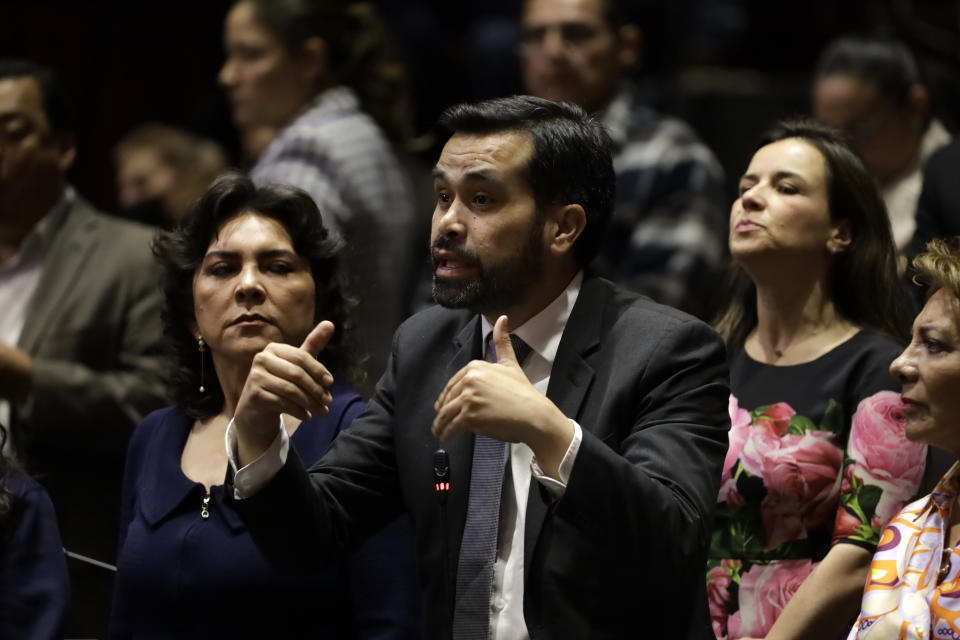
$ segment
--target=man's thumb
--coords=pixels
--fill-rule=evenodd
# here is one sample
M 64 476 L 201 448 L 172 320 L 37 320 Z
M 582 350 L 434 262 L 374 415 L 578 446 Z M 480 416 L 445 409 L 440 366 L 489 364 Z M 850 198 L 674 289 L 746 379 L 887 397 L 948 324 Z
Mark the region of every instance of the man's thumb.
M 333 335 L 335 329 L 333 323 L 327 320 L 324 320 L 318 323 L 305 339 L 300 348 L 315 357 L 326 347 Z
M 502 315 L 498 319 L 493 328 L 493 340 L 498 364 L 513 364 L 519 366 L 507 328 L 508 319 L 506 315 Z

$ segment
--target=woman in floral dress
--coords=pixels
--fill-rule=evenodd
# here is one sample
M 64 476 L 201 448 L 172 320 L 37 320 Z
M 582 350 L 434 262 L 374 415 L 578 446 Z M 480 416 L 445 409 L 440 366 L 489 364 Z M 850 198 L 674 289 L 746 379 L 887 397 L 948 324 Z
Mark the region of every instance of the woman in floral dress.
M 739 196 L 731 210 L 729 244 L 738 274 L 737 290 L 717 325 L 729 345 L 731 369 L 730 444 L 724 466 L 707 574 L 708 601 L 715 635 L 719 638 L 843 638 L 856 614 L 869 563 L 884 524 L 916 493 L 923 473 L 926 448 L 906 441 L 898 386 L 886 371 L 905 337 L 906 313 L 898 305 L 904 298 L 898 290 L 895 252 L 882 200 L 862 164 L 833 131 L 813 122 L 784 122 L 764 137 L 740 183 Z

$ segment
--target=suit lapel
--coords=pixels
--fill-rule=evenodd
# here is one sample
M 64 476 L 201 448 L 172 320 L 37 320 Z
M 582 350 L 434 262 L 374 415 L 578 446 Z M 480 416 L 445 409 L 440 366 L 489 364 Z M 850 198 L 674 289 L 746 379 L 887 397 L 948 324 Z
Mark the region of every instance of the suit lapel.
M 58 324 L 55 320 L 64 298 L 77 284 L 84 265 L 93 253 L 98 243 L 96 229 L 99 223 L 89 212 L 89 206 L 79 199 L 71 207 L 44 259 L 41 275 L 34 293 L 27 306 L 24 325 L 18 344 L 23 350 L 34 354 L 46 331 L 57 329 Z
M 547 396 L 566 416 L 580 422 L 582 406 L 596 373 L 588 359 L 599 346 L 603 316 L 609 289 L 596 279 L 585 278 L 576 302 L 564 330 L 551 373 Z M 549 506 L 552 500 L 534 479 L 529 490 L 524 539 L 524 565 L 525 579 L 532 564 L 532 555 Z M 581 425 L 581 429 L 588 429 L 591 425 Z

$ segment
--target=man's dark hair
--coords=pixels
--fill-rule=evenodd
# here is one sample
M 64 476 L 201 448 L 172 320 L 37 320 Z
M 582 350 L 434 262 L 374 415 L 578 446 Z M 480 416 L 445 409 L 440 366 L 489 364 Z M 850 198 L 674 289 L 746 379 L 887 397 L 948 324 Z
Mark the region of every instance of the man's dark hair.
M 608 25 L 615 30 L 627 24 L 639 24 L 639 9 L 631 4 L 631 11 L 627 10 L 626 3 L 622 0 L 603 0 L 601 1 L 604 18 Z
M 628 0 L 601 0 L 601 10 L 605 23 L 612 29 L 616 30 L 625 25 L 630 24 L 639 25 L 645 22 L 640 15 L 643 9 L 649 11 L 649 7 L 641 6 L 645 3 L 637 2 L 631 2 Z M 525 9 L 526 5 L 532 0 L 525 0 L 518 5 L 517 14 L 518 19 Z
M 198 352 L 197 338 L 188 330 L 188 323 L 194 318 L 193 279 L 211 242 L 225 223 L 240 214 L 250 212 L 270 218 L 280 223 L 290 236 L 295 252 L 309 262 L 315 285 L 315 321 L 326 318 L 334 323 L 336 331 L 324 352 L 324 365 L 353 382 L 361 379 L 362 373 L 354 356 L 349 313 L 355 302 L 345 294 L 340 264 L 343 241 L 330 236 L 321 219 L 321 214 L 311 197 L 301 189 L 283 185 L 256 187 L 250 179 L 240 174 L 228 173 L 218 178 L 194 204 L 187 215 L 173 231 L 159 233 L 153 244 L 153 252 L 164 269 L 163 285 L 164 301 L 162 317 L 172 368 L 170 385 L 175 401 L 192 417 L 205 418 L 216 414 L 222 407 L 224 396 L 211 361 L 203 367 L 203 391 L 201 391 L 199 358 L 209 358 L 208 351 Z
M 75 133 L 75 121 L 73 108 L 55 71 L 50 68 L 28 60 L 0 58 L 0 79 L 22 78 L 27 77 L 34 78 L 39 87 L 45 113 L 54 134 Z
M 514 96 L 473 103 L 464 103 L 449 108 L 441 114 L 438 124 L 450 133 L 485 134 L 516 132 L 531 137 L 534 149 L 526 169 L 538 212 L 552 205 L 580 204 L 586 212 L 586 226 L 573 248 L 575 259 L 584 267 L 598 253 L 612 212 L 615 189 L 615 175 L 613 170 L 610 138 L 601 124 L 576 105 L 528 96 Z
M 904 44 L 894 39 L 878 37 L 848 36 L 833 41 L 822 53 L 817 63 L 816 72 L 817 77 L 836 74 L 848 74 L 875 84 L 882 96 L 896 106 L 904 106 L 908 100 L 910 86 L 922 82 L 921 74 L 914 56 Z

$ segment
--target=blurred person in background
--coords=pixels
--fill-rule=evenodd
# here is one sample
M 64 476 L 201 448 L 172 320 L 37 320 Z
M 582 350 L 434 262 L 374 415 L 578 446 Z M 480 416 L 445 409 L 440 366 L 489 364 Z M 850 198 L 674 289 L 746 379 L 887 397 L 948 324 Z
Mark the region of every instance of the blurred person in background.
M 724 463 L 707 574 L 708 601 L 716 638 L 843 638 L 855 616 L 870 559 L 886 522 L 917 492 L 923 474 L 926 447 L 908 442 L 904 433 L 903 408 L 887 369 L 905 341 L 906 301 L 898 280 L 895 250 L 880 194 L 865 167 L 837 132 L 814 121 L 783 122 L 765 135 L 740 181 L 739 194 L 731 209 L 729 244 L 734 263 L 735 287 L 717 326 L 728 345 L 731 373 L 729 448 Z
M 370 638 L 401 640 L 418 638 L 419 601 L 412 527 L 406 515 L 392 521 L 360 545 L 338 557 L 329 569 L 286 572 L 273 566 L 254 541 L 234 507 L 233 493 L 223 484 L 228 469 L 223 437 L 254 360 L 267 345 L 295 350 L 320 319 L 332 320 L 340 329 L 324 352 L 324 361 L 333 371 L 329 411 L 306 420 L 283 416 L 292 449 L 305 465 L 312 465 L 366 405 L 350 386 L 358 371 L 352 355 L 350 332 L 344 329 L 352 304 L 342 287 L 340 267 L 342 240 L 331 238 L 313 201 L 302 190 L 273 185 L 257 189 L 247 177 L 229 174 L 215 181 L 176 230 L 158 237 L 154 248 L 165 270 L 165 335 L 173 369 L 169 378 L 175 405 L 150 414 L 137 428 L 130 444 L 124 477 L 118 570 L 111 622 L 112 637 L 187 637 Z M 267 615 L 254 615 L 267 606 Z
M 594 264 L 597 273 L 633 290 L 704 318 L 708 317 L 726 262 L 723 172 L 716 158 L 685 122 L 659 114 L 642 102 L 637 87 L 627 79 L 628 73 L 641 62 L 642 36 L 641 28 L 626 17 L 627 3 L 617 0 L 525 0 L 519 46 L 523 81 L 527 92 L 538 97 L 573 102 L 596 116 L 609 132 L 614 143 L 614 166 L 617 178 L 615 210 L 604 245 Z
M 951 639 L 960 636 L 960 602 L 956 597 L 960 583 L 960 482 L 958 466 L 953 465 L 931 493 L 907 506 L 891 520 L 882 533 L 881 542 L 870 564 L 869 578 L 863 590 L 860 615 L 849 632 L 848 640 L 888 640 Z M 960 405 L 957 391 L 960 386 L 960 238 L 934 239 L 913 262 L 918 281 L 928 288 L 928 300 L 913 324 L 913 339 L 889 368 L 901 385 L 907 436 L 913 441 L 939 447 L 950 452 L 955 459 L 960 453 Z
M 916 210 L 922 184 L 922 170 L 931 154 L 950 140 L 950 134 L 932 114 L 930 92 L 923 80 L 915 58 L 904 44 L 891 39 L 872 37 L 843 37 L 828 45 L 817 62 L 813 91 L 813 112 L 817 119 L 848 134 L 852 145 L 879 184 L 890 220 L 895 243 L 899 251 L 905 251 L 916 230 Z
M 11 450 L 28 471 L 42 482 L 54 503 L 66 549 L 87 559 L 69 563 L 75 603 L 65 633 L 69 636 L 104 635 L 111 583 L 124 450 L 134 426 L 148 411 L 163 405 L 159 271 L 150 254 L 151 229 L 95 211 L 66 180 L 76 154 L 74 124 L 69 103 L 53 71 L 29 61 L 0 60 L 0 423 L 10 425 Z
M 371 5 L 340 0 L 242 0 L 232 6 L 225 23 L 226 61 L 218 77 L 229 98 L 235 123 L 247 145 L 255 149 L 264 146 L 263 132 L 277 131 L 249 173 L 256 184 L 285 183 L 304 189 L 315 199 L 329 228 L 339 231 L 346 240 L 345 269 L 359 303 L 355 317 L 358 340 L 369 358 L 364 368 L 369 378 L 360 387 L 368 392 L 383 371 L 394 329 L 405 315 L 417 264 L 413 256 L 414 196 L 394 147 L 406 135 L 407 106 L 404 70 L 388 45 L 386 31 Z
M 960 156 L 960 140 L 953 140 L 933 154 L 928 161 L 923 172 L 923 186 L 916 213 L 916 230 L 911 244 L 910 255 L 914 256 L 923 251 L 929 241 L 933 239 L 960 235 Z
M 169 228 L 183 217 L 193 200 L 200 196 L 214 178 L 226 169 L 225 153 L 216 142 L 196 136 L 182 129 L 158 123 L 148 123 L 139 126 L 126 134 L 115 146 L 113 152 L 116 171 L 117 199 L 120 214 L 127 218 L 155 226 Z

